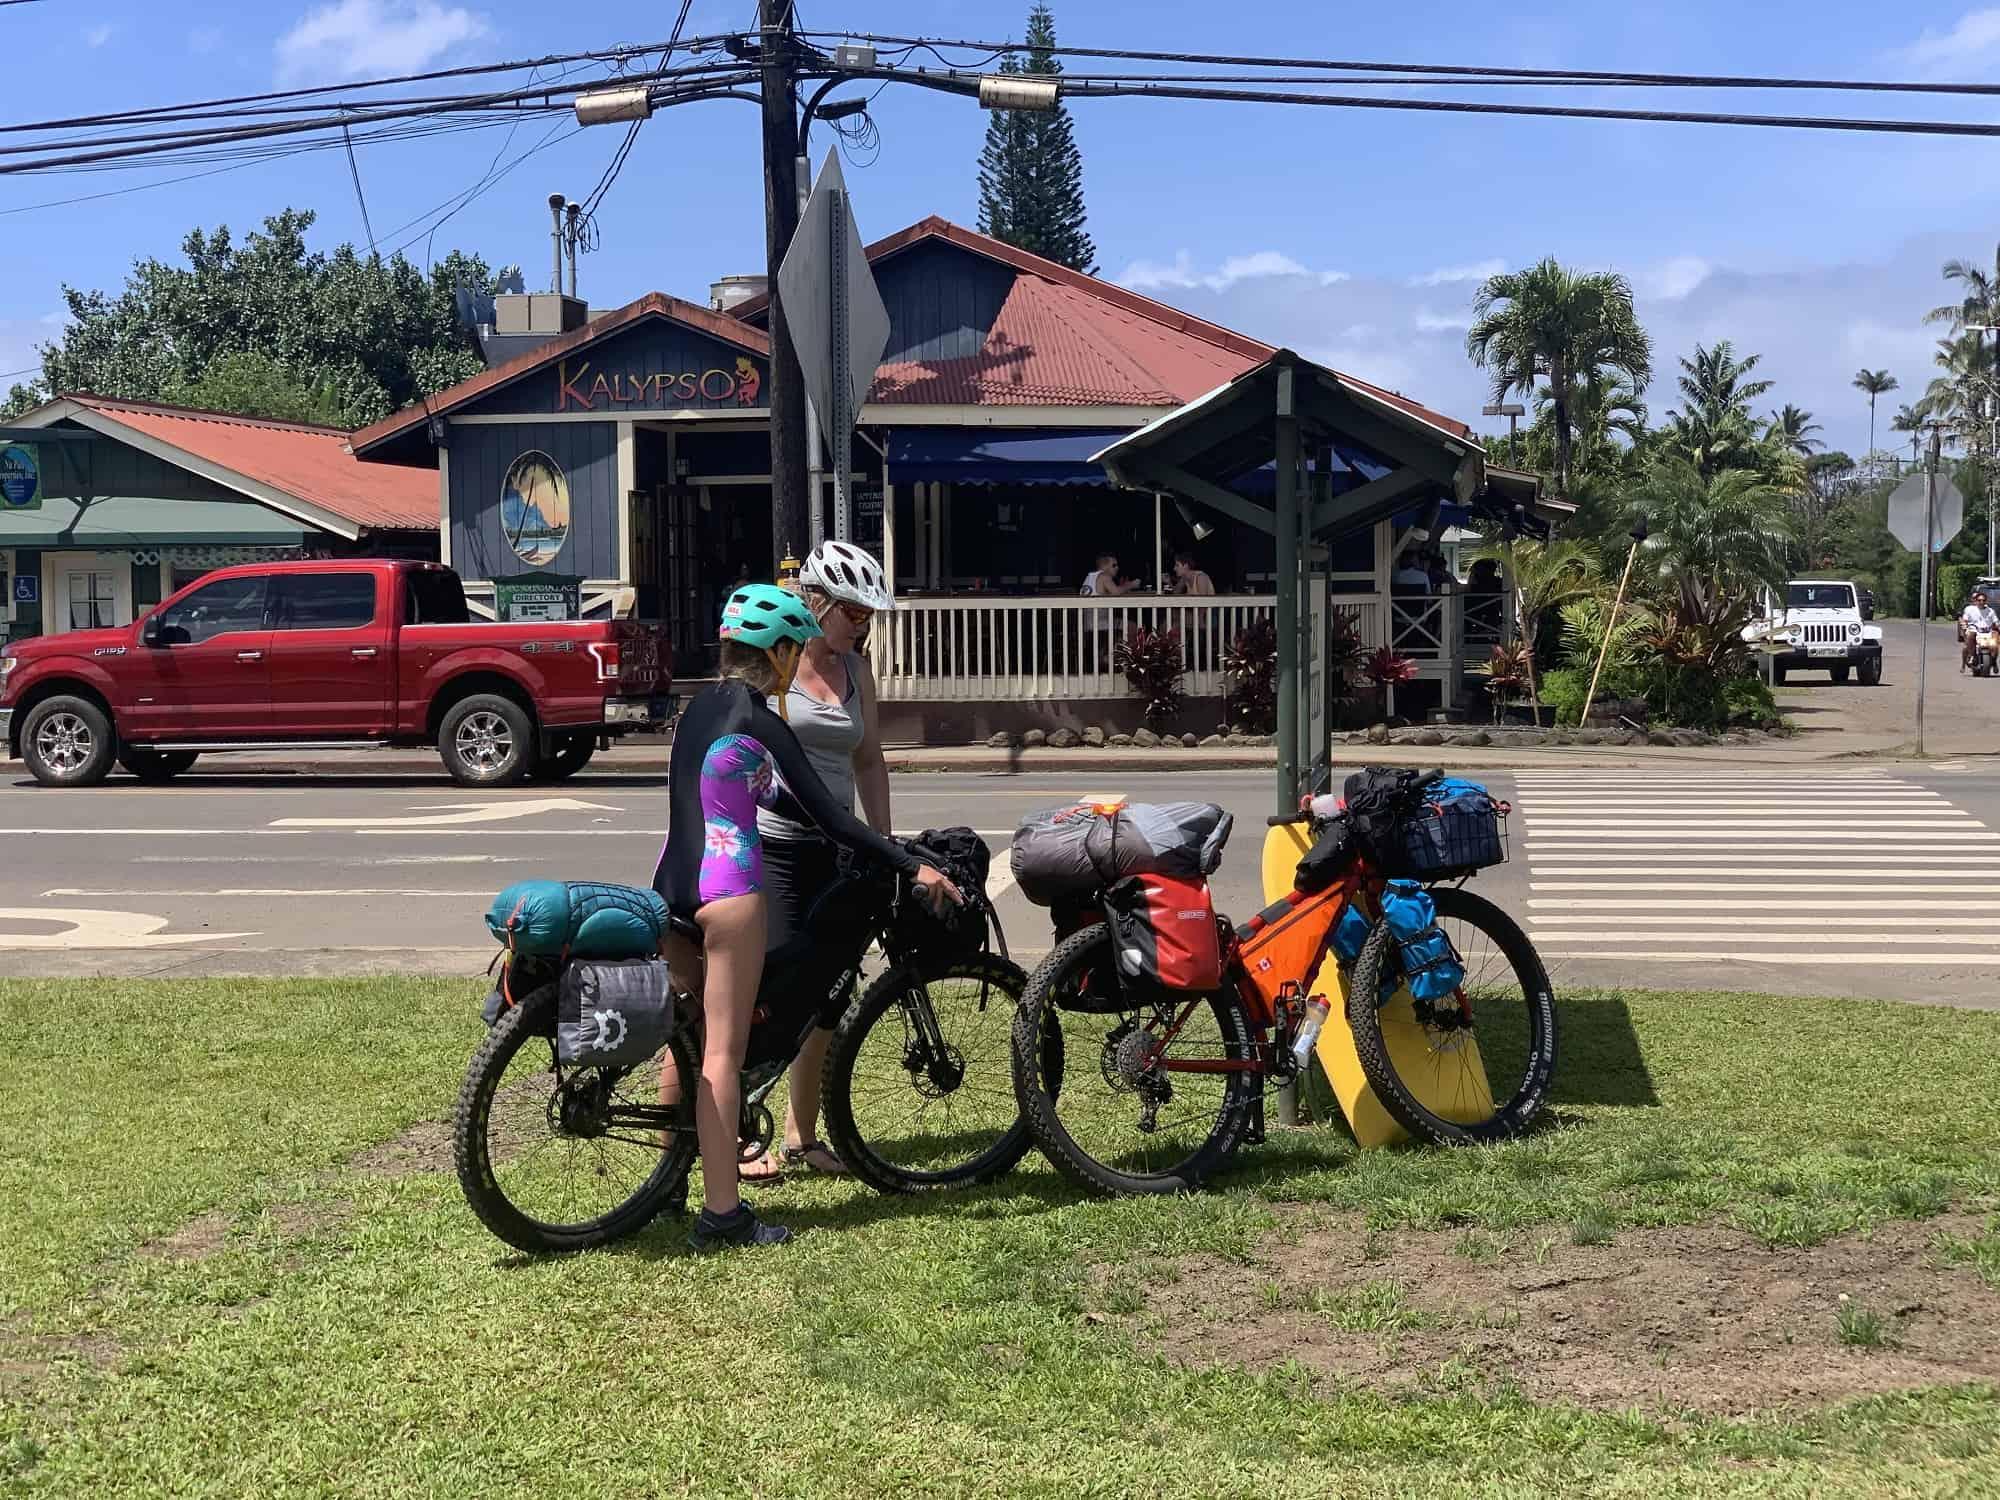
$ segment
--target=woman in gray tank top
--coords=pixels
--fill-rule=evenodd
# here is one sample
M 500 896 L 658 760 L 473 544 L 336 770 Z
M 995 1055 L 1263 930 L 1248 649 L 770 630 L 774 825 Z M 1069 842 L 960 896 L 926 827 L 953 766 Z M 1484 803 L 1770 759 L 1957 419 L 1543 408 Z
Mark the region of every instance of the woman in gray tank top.
M 874 612 L 807 584 L 801 591 L 825 634 L 807 645 L 786 699 L 789 724 L 826 787 L 851 810 L 856 799 L 869 826 L 886 834 L 891 829 L 889 779 L 879 737 L 875 684 L 871 670 L 857 648 Z M 784 817 L 781 807 L 759 811 L 769 909 L 769 949 L 775 949 L 801 930 L 814 902 L 837 878 L 836 848 L 813 828 Z M 820 1109 L 820 1075 L 834 1027 L 852 997 L 845 993 L 830 997 L 815 1028 L 790 1068 L 788 1113 L 778 1161 L 765 1154 L 745 1163 L 740 1172 L 744 1181 L 768 1181 L 781 1175 L 786 1165 L 836 1175 L 847 1169 L 816 1136 Z

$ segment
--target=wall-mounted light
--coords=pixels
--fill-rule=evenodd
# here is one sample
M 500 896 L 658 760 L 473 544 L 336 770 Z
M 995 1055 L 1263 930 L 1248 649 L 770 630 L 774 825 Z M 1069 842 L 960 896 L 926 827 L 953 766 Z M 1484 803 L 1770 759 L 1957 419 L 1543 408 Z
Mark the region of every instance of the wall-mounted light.
M 449 428 L 444 418 L 435 413 L 428 413 L 427 418 L 427 429 L 429 438 L 435 447 L 442 449 L 449 447 Z
M 1197 519 L 1192 508 L 1186 500 L 1176 498 L 1174 504 L 1184 523 L 1190 527 L 1196 541 L 1203 541 L 1213 534 L 1214 528 L 1206 523 Z
M 681 480 L 685 480 L 691 472 L 690 461 L 684 457 L 676 459 L 673 466 L 675 477 Z

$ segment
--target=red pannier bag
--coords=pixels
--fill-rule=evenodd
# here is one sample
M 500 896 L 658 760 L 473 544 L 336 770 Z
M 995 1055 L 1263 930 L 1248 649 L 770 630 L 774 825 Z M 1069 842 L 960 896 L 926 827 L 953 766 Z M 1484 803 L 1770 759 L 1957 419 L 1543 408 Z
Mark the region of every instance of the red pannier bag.
M 1112 918 L 1115 949 L 1120 972 L 1127 980 L 1138 980 L 1169 990 L 1203 992 L 1218 989 L 1223 981 L 1221 941 L 1210 892 L 1205 880 L 1151 874 L 1130 877 L 1111 886 L 1104 895 Z

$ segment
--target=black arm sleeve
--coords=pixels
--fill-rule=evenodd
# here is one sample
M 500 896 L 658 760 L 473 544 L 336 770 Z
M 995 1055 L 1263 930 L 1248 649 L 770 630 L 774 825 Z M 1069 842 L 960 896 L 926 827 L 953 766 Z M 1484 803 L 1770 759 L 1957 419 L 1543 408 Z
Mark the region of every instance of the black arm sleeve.
M 770 753 L 792 799 L 821 832 L 840 846 L 873 856 L 903 875 L 914 875 L 923 864 L 902 845 L 865 824 L 837 802 L 812 767 L 799 742 L 783 719 L 760 702 L 752 706 L 750 732 Z

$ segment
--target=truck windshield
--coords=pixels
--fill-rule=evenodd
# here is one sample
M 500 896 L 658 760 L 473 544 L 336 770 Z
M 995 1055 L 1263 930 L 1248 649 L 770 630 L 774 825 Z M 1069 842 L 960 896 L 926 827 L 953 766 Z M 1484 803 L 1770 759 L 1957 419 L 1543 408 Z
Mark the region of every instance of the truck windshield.
M 1853 591 L 1850 585 L 1843 583 L 1793 583 L 1788 586 L 1788 609 L 1849 610 L 1855 608 Z

